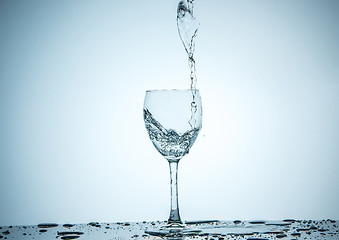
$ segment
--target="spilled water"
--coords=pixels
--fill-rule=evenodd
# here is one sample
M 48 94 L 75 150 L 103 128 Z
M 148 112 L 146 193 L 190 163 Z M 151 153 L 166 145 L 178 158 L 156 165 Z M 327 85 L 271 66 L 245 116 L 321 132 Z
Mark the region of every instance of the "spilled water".
M 287 219 L 282 221 L 216 221 L 209 220 L 205 221 L 189 221 L 185 222 L 187 229 L 182 234 L 178 234 L 170 239 L 223 240 L 231 239 L 242 240 L 263 240 L 284 239 L 288 240 L 295 239 L 311 240 L 315 239 L 326 240 L 339 240 L 339 222 L 332 220 L 323 220 L 319 221 L 309 220 L 297 220 Z M 0 226 L 0 239 L 27 240 L 51 240 L 60 239 L 97 240 L 108 240 L 117 239 L 121 240 L 136 239 L 169 239 L 163 236 L 157 231 L 165 222 L 156 221 L 152 222 L 147 222 L 104 223 L 92 222 L 85 224 L 44 224 L 25 226 Z M 150 233 L 155 232 L 156 236 L 145 234 L 145 230 Z

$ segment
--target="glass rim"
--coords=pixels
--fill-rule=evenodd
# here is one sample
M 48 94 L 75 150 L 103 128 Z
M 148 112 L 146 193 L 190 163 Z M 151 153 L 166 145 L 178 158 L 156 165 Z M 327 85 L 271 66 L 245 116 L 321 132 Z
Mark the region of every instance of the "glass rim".
M 156 89 L 152 90 L 146 90 L 146 93 L 151 92 L 163 92 L 172 91 L 176 91 L 180 92 L 178 91 L 184 91 L 182 92 L 187 91 L 194 91 L 199 92 L 199 90 L 197 89 Z

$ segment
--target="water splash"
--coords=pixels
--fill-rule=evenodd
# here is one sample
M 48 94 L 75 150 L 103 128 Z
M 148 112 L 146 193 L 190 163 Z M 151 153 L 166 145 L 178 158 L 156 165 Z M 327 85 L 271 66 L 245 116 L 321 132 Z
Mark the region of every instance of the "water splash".
M 178 5 L 177 12 L 177 26 L 180 38 L 183 44 L 188 56 L 188 62 L 190 69 L 191 75 L 190 73 L 191 83 L 191 89 L 195 89 L 197 81 L 196 74 L 196 70 L 194 57 L 195 45 L 195 38 L 197 34 L 200 24 L 196 19 L 193 13 L 193 0 L 181 0 Z
M 196 19 L 193 13 L 193 0 L 181 0 L 178 5 L 177 12 L 177 26 L 180 38 L 183 44 L 188 56 L 188 63 L 190 70 L 191 87 L 192 91 L 191 114 L 191 119 L 188 121 L 192 129 L 196 128 L 196 118 L 195 116 L 197 111 L 196 98 L 196 86 L 197 82 L 196 71 L 196 67 L 194 58 L 195 44 L 195 38 L 197 34 L 200 24 Z
M 183 156 L 187 154 L 195 141 L 197 137 L 200 130 L 199 128 L 195 128 L 186 132 L 182 134 L 177 133 L 174 129 L 166 129 L 156 120 L 148 109 L 144 109 L 144 119 L 147 131 L 152 142 L 156 149 L 169 161 L 175 161 L 180 160 Z

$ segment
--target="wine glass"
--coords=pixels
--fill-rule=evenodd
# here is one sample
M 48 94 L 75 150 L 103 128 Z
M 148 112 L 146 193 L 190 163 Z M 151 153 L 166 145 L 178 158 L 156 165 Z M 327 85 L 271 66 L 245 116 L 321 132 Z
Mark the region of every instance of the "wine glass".
M 170 214 L 167 224 L 161 228 L 163 235 L 168 233 L 172 234 L 176 232 L 181 232 L 186 227 L 181 220 L 179 212 L 178 199 L 177 172 L 179 162 L 182 157 L 187 154 L 195 141 L 202 126 L 202 107 L 200 94 L 198 89 L 178 90 L 150 90 L 146 91 L 143 110 L 144 121 L 150 139 L 155 147 L 162 156 L 169 162 L 170 172 L 171 203 Z

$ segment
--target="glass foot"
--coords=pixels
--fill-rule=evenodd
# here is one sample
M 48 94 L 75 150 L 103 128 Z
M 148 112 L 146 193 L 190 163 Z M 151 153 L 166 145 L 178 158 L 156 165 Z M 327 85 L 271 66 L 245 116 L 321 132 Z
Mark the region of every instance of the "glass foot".
M 192 229 L 187 227 L 186 225 L 179 223 L 168 223 L 160 228 L 159 230 L 151 231 L 145 231 L 145 233 L 150 235 L 164 238 L 169 239 L 183 239 L 185 235 L 186 236 L 192 236 L 196 235 L 202 231 L 200 230 Z
M 160 228 L 162 230 L 171 230 L 178 231 L 186 229 L 187 227 L 186 225 L 180 222 L 181 223 L 172 222 L 170 223 L 168 223 Z

